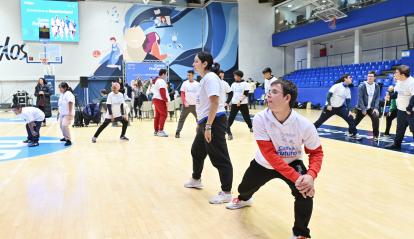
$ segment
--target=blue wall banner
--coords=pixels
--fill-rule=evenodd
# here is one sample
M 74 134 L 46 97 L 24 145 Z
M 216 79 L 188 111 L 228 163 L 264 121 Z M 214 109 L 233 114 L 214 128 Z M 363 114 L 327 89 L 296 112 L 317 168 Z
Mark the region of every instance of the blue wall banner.
M 143 81 L 157 77 L 160 69 L 166 69 L 167 67 L 165 63 L 161 62 L 143 62 L 139 63 L 126 63 L 125 67 L 126 77 L 126 82 L 131 85 L 131 81 L 135 80 L 139 78 Z

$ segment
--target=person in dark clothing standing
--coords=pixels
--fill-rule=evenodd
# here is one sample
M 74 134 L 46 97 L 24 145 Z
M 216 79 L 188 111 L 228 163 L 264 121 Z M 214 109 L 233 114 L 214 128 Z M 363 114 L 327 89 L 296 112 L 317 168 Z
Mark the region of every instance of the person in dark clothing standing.
M 317 129 L 327 120 L 334 115 L 337 115 L 344 119 L 349 125 L 349 131 L 351 134 L 351 139 L 360 140 L 362 139 L 357 135 L 357 131 L 353 117 L 351 115 L 351 110 L 350 106 L 351 100 L 351 95 L 350 91 L 349 86 L 352 82 L 352 77 L 348 74 L 344 74 L 329 90 L 327 97 L 327 102 L 318 120 L 314 124 Z
M 35 92 L 34 94 L 36 97 L 36 107 L 43 111 L 45 113 L 45 117 L 43 122 L 43 126 L 46 126 L 46 118 L 48 118 L 52 116 L 51 110 L 50 95 L 50 90 L 45 79 L 43 78 L 39 78 L 38 83 L 35 88 Z
M 231 127 L 239 111 L 241 111 L 244 120 L 248 126 L 251 132 L 253 132 L 252 126 L 252 122 L 250 118 L 248 103 L 248 95 L 250 88 L 249 84 L 242 79 L 243 75 L 243 71 L 237 70 L 233 74 L 235 80 L 231 86 L 232 93 L 231 91 L 227 100 L 227 104 L 231 102 L 231 106 L 230 115 L 228 121 L 227 133 L 228 135 L 228 140 L 232 140 L 233 136 L 231 131 Z
M 380 91 L 380 87 L 375 81 L 375 71 L 370 71 L 367 76 L 367 80 L 359 85 L 358 90 L 358 103 L 355 110 L 356 114 L 355 123 L 355 127 L 360 123 L 363 118 L 367 115 L 371 118 L 373 131 L 374 140 L 377 141 L 379 134 L 379 110 Z
M 392 122 L 397 116 L 397 111 L 398 113 L 396 102 L 397 95 L 395 91 L 394 93 L 394 85 L 393 87 L 392 85 L 388 87 L 388 89 L 387 93 L 385 97 L 385 102 L 390 102 L 386 105 L 389 105 L 389 110 L 386 117 L 386 129 L 384 133 L 385 138 L 390 136 L 390 130 L 392 123 Z

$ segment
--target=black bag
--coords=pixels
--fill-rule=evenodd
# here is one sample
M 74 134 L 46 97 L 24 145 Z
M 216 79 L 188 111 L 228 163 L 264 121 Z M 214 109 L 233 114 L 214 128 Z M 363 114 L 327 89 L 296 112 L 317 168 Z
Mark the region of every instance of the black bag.
M 75 113 L 73 127 L 84 127 L 82 111 L 83 110 L 79 107 L 77 107 L 75 111 Z

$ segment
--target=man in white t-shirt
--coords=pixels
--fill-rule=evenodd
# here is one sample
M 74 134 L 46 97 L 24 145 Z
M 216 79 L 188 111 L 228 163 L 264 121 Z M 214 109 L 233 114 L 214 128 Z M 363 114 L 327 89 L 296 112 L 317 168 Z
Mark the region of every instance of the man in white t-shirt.
M 389 144 L 384 148 L 391 149 L 401 149 L 401 145 L 404 137 L 407 126 L 413 134 L 413 139 L 414 137 L 414 78 L 410 76 L 410 68 L 405 65 L 401 65 L 396 68 L 394 75 L 397 81 L 394 91 L 397 92 L 397 96 L 396 103 L 398 111 L 397 112 L 397 126 L 396 135 L 393 143 Z
M 250 132 L 253 132 L 252 127 L 252 123 L 250 117 L 248 105 L 248 93 L 250 89 L 249 84 L 242 79 L 243 75 L 243 71 L 237 70 L 233 73 L 235 80 L 231 86 L 232 91 L 229 95 L 227 100 L 227 104 L 231 102 L 231 108 L 229 117 L 228 122 L 227 132 L 228 136 L 228 140 L 232 140 L 233 136 L 231 131 L 231 127 L 239 111 L 241 111 L 243 118 L 250 130 Z
M 249 102 L 249 109 L 252 109 L 252 105 L 254 109 L 256 109 L 255 107 L 255 103 L 254 92 L 256 88 L 256 83 L 257 82 L 253 81 L 250 77 L 248 81 L 247 81 L 249 85 L 250 89 L 249 90 L 248 96 Z
M 34 147 L 39 146 L 40 129 L 43 121 L 45 119 L 45 115 L 44 112 L 37 108 L 33 107 L 25 107 L 23 108 L 19 105 L 13 105 L 12 107 L 12 111 L 20 118 L 24 119 L 26 123 L 26 128 L 28 136 L 24 143 L 28 143 L 29 148 L 30 147 Z
M 254 135 L 259 148 L 256 153 L 255 159 L 251 161 L 249 168 L 246 171 L 238 188 L 239 196 L 225 206 L 229 209 L 237 209 L 248 206 L 251 206 L 253 194 L 269 181 L 275 178 L 281 179 L 287 183 L 291 190 L 292 194 L 295 198 L 294 215 L 295 220 L 293 228 L 293 238 L 310 238 L 310 231 L 308 227 L 313 209 L 314 182 L 321 168 L 323 156 L 322 148 L 318 134 L 313 124 L 307 119 L 292 109 L 295 103 L 297 96 L 297 88 L 292 82 L 284 80 L 277 80 L 271 84 L 271 88 L 267 95 L 268 104 L 268 108 L 254 116 L 253 123 Z M 305 154 L 309 154 L 309 165 L 308 170 L 305 166 L 302 157 Z
M 266 95 L 270 88 L 271 83 L 278 79 L 276 78 L 272 75 L 272 71 L 270 67 L 266 67 L 262 72 L 264 79 L 264 85 L 265 95 Z
M 359 140 L 363 139 L 357 135 L 357 131 L 354 119 L 351 112 L 351 93 L 349 87 L 350 84 L 352 84 L 352 78 L 349 74 L 345 74 L 341 76 L 340 80 L 330 88 L 327 96 L 327 100 L 326 105 L 317 121 L 314 124 L 316 128 L 318 128 L 333 115 L 337 115 L 344 119 L 348 123 L 349 127 L 350 139 Z
M 182 109 L 178 123 L 177 129 L 176 131 L 175 138 L 180 138 L 180 133 L 183 127 L 185 121 L 188 115 L 191 113 L 193 114 L 196 120 L 197 120 L 196 106 L 195 107 L 196 103 L 197 96 L 200 90 L 200 83 L 194 80 L 194 71 L 190 69 L 187 73 L 188 80 L 183 82 L 181 89 Z
M 166 77 L 167 77 L 167 73 L 166 69 L 162 69 L 159 71 L 159 75 L 154 84 L 152 88 L 153 95 L 152 99 L 155 107 L 154 128 L 154 136 L 165 137 L 169 137 L 164 130 L 165 121 L 166 121 L 168 113 L 167 108 L 168 101 L 170 100 L 167 88 Z
M 221 85 L 220 102 L 224 104 L 226 110 L 227 112 L 228 108 L 227 100 L 230 92 L 232 91 L 230 86 L 227 81 L 224 80 L 224 74 L 225 74 L 223 70 L 220 70 L 219 73 L 219 78 L 222 80 L 220 81 Z

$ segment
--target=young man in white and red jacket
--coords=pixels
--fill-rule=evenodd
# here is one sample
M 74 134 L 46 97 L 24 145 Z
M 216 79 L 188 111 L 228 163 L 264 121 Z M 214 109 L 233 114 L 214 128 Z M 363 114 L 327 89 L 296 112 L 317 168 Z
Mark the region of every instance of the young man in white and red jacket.
M 155 81 L 152 89 L 153 97 L 153 103 L 155 107 L 154 128 L 154 136 L 165 137 L 169 137 L 164 131 L 164 126 L 168 113 L 167 108 L 167 104 L 169 100 L 169 96 L 167 90 L 167 84 L 165 80 L 167 76 L 167 72 L 166 69 L 160 69 L 158 78 Z
M 320 170 L 322 162 L 323 153 L 318 134 L 316 129 L 310 121 L 293 110 L 292 109 L 297 97 L 297 88 L 292 82 L 284 80 L 275 80 L 270 86 L 267 96 L 268 108 L 255 116 L 253 120 L 253 130 L 259 149 L 256 153 L 255 158 L 250 164 L 244 175 L 241 183 L 238 188 L 239 196 L 225 206 L 229 209 L 237 209 L 252 205 L 252 195 L 262 186 L 269 181 L 275 178 L 281 179 L 287 183 L 291 190 L 292 194 L 295 198 L 294 210 L 295 216 L 295 220 L 293 228 L 293 238 L 310 238 L 310 231 L 308 227 L 312 212 L 313 204 L 313 197 L 315 193 L 314 186 L 314 181 Z M 307 170 L 302 160 L 302 153 L 309 154 L 309 166 Z

